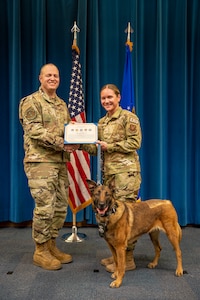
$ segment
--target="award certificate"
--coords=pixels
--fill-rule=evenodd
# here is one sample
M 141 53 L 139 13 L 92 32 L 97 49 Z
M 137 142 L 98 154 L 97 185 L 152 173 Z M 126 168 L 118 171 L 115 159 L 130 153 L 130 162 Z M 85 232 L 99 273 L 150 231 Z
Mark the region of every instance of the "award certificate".
M 64 133 L 64 144 L 91 144 L 95 143 L 98 139 L 98 134 L 97 125 L 93 123 L 68 123 L 70 124 L 65 124 Z

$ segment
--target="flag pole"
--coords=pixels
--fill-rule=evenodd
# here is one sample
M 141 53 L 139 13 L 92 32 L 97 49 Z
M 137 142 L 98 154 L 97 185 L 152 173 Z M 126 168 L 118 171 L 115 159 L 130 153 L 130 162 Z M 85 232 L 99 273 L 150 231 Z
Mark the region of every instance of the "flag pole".
M 77 45 L 77 32 L 80 32 L 80 30 L 77 25 L 75 20 L 74 25 L 71 30 L 71 32 L 75 33 L 74 34 L 73 41 L 72 49 L 75 49 L 80 56 L 80 51 Z
M 70 243 L 75 242 L 82 242 L 87 237 L 86 234 L 82 233 L 78 233 L 77 227 L 76 224 L 76 214 L 77 213 L 73 212 L 73 220 L 72 233 L 70 234 L 64 234 L 62 237 L 62 239 L 66 242 Z M 80 51 L 77 45 L 77 32 L 80 32 L 80 30 L 77 25 L 75 20 L 74 25 L 70 31 L 74 33 L 72 49 L 76 50 L 77 53 L 80 54 Z
M 125 30 L 126 34 L 127 32 L 127 38 L 126 45 L 128 45 L 130 50 L 131 53 L 133 49 L 133 42 L 131 42 L 130 35 L 131 37 L 131 33 L 133 33 L 133 28 L 131 26 L 130 22 L 128 22 L 128 25 L 126 29 Z
M 101 146 L 102 145 L 98 144 L 97 153 L 97 183 L 98 185 L 102 184 L 101 168 Z
M 73 213 L 73 220 L 72 233 L 70 234 L 66 234 L 62 236 L 62 238 L 65 242 L 70 243 L 76 242 L 80 243 L 78 242 L 82 242 L 85 240 L 87 236 L 83 233 L 78 233 L 77 227 L 76 224 L 76 213 Z

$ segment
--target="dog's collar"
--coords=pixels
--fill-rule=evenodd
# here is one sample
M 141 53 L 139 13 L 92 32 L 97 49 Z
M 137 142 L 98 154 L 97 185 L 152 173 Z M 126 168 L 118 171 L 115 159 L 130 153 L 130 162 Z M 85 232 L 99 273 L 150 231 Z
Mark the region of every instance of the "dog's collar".
M 119 205 L 115 202 L 112 208 L 107 212 L 106 211 L 106 216 L 110 216 L 112 214 L 116 212 L 118 206 Z
M 109 220 L 110 219 L 106 218 L 105 222 L 99 222 L 98 225 L 99 233 L 100 237 L 104 237 L 105 233 L 107 230 L 107 225 Z M 117 203 L 115 203 L 112 208 L 108 211 L 106 213 L 103 217 L 108 217 L 112 214 L 115 213 L 118 206 Z

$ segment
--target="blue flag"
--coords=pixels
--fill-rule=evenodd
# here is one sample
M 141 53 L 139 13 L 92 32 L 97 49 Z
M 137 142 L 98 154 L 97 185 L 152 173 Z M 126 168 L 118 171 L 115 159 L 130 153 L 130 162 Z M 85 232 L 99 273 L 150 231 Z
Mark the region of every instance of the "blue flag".
M 123 109 L 127 109 L 127 110 L 135 112 L 135 105 L 134 86 L 133 79 L 132 60 L 131 53 L 129 45 L 126 45 L 126 51 L 124 68 L 123 81 L 122 85 L 121 98 L 121 102 L 120 104 Z
M 124 71 L 122 87 L 121 98 L 121 104 L 120 104 L 123 109 L 126 109 L 135 113 L 135 105 L 134 86 L 133 75 L 132 64 L 132 60 L 130 48 L 128 44 L 126 46 L 126 53 L 125 58 Z M 141 201 L 140 190 L 138 191 L 137 202 Z

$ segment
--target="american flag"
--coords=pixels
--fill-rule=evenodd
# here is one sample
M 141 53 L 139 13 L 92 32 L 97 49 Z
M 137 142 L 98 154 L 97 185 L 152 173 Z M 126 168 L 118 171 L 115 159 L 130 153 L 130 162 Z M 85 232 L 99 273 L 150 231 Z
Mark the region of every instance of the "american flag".
M 69 180 L 70 185 L 69 188 L 69 204 L 71 209 L 73 213 L 77 213 L 77 212 L 91 204 L 91 198 L 87 184 L 86 179 L 91 177 L 90 170 L 90 158 L 88 152 L 78 150 L 71 153 L 70 158 L 70 162 L 67 163 Z M 72 47 L 72 66 L 71 79 L 68 108 L 72 120 L 81 123 L 85 123 L 86 119 L 83 88 L 81 70 L 81 65 L 79 59 L 79 50 L 77 46 L 74 50 Z

